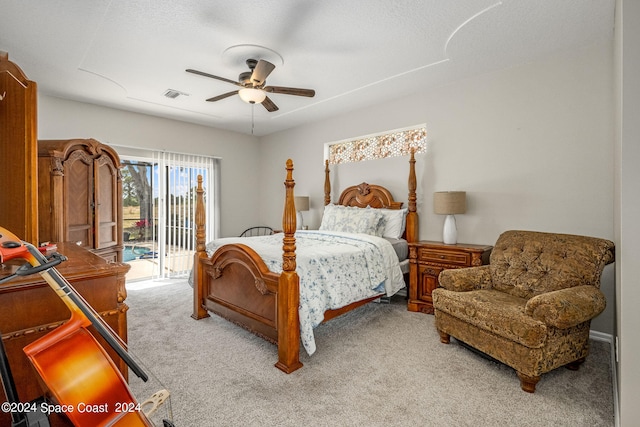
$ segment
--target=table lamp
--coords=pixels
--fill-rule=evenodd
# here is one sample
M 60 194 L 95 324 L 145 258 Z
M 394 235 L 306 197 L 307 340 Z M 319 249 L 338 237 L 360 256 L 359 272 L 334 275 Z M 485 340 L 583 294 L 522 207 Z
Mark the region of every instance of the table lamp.
M 309 211 L 309 196 L 294 196 L 294 202 L 297 213 L 297 229 L 304 229 L 302 211 Z
M 466 210 L 466 192 L 462 191 L 447 191 L 443 192 L 434 192 L 434 213 L 439 214 L 446 215 L 443 231 L 443 243 L 448 244 L 457 244 L 457 231 L 455 218 L 454 214 L 463 214 Z

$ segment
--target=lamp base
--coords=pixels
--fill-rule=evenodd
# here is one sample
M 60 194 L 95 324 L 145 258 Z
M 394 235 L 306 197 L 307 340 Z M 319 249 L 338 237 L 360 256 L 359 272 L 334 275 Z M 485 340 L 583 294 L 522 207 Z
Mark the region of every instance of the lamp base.
M 445 219 L 443 231 L 443 243 L 446 244 L 452 244 L 452 245 L 457 243 L 457 231 L 455 217 L 454 215 L 448 214 Z
M 304 229 L 303 218 L 302 212 L 301 211 L 297 211 L 297 217 L 296 222 L 297 226 L 296 227 L 297 230 L 301 230 Z

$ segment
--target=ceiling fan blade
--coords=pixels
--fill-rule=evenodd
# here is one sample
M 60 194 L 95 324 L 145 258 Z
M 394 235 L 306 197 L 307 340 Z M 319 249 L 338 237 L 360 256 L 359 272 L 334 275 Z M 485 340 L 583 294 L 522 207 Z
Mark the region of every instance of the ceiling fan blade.
M 309 89 L 294 88 L 288 87 L 270 86 L 266 86 L 263 90 L 270 93 L 274 93 L 292 95 L 298 96 L 313 97 L 315 96 L 315 90 Z
M 232 80 L 217 76 L 211 74 L 196 70 L 192 69 L 187 69 L 184 71 L 191 73 L 211 78 L 219 80 L 230 83 L 235 85 L 242 86 L 240 83 Z
M 254 69 L 251 76 L 251 81 L 254 86 L 258 86 L 263 85 L 269 75 L 274 69 L 275 65 L 265 60 L 260 59 Z
M 268 96 L 263 100 L 262 105 L 270 112 L 274 112 L 278 110 L 280 110 L 279 109 Z
M 220 101 L 218 100 L 224 99 L 231 96 L 235 95 L 239 92 L 237 91 L 233 91 L 231 92 L 230 92 L 220 95 L 208 99 L 205 101 L 211 102 Z

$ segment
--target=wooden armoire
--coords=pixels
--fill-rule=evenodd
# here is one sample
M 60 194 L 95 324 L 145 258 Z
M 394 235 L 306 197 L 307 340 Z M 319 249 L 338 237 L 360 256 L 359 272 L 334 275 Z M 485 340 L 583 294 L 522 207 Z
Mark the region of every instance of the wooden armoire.
M 36 167 L 37 133 L 37 84 L 29 80 L 21 69 L 10 60 L 7 52 L 0 51 L 0 180 L 2 187 L 0 194 L 0 224 L 24 240 L 36 244 L 38 243 L 37 179 L 33 173 Z
M 123 249 L 122 208 L 122 186 L 119 155 L 112 148 L 93 139 L 73 139 L 69 140 L 38 140 L 38 201 L 39 235 L 40 241 L 63 242 L 73 242 L 95 253 L 108 261 L 121 262 Z

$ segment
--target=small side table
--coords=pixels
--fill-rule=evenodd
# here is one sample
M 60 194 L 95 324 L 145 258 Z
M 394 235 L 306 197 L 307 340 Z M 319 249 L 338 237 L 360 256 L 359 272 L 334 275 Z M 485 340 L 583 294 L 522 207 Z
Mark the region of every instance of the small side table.
M 431 292 L 439 286 L 438 277 L 441 271 L 446 269 L 479 266 L 488 264 L 492 246 L 465 244 L 448 245 L 441 242 L 429 241 L 417 241 L 409 244 L 410 274 L 408 309 L 409 311 L 433 314 L 434 310 Z

